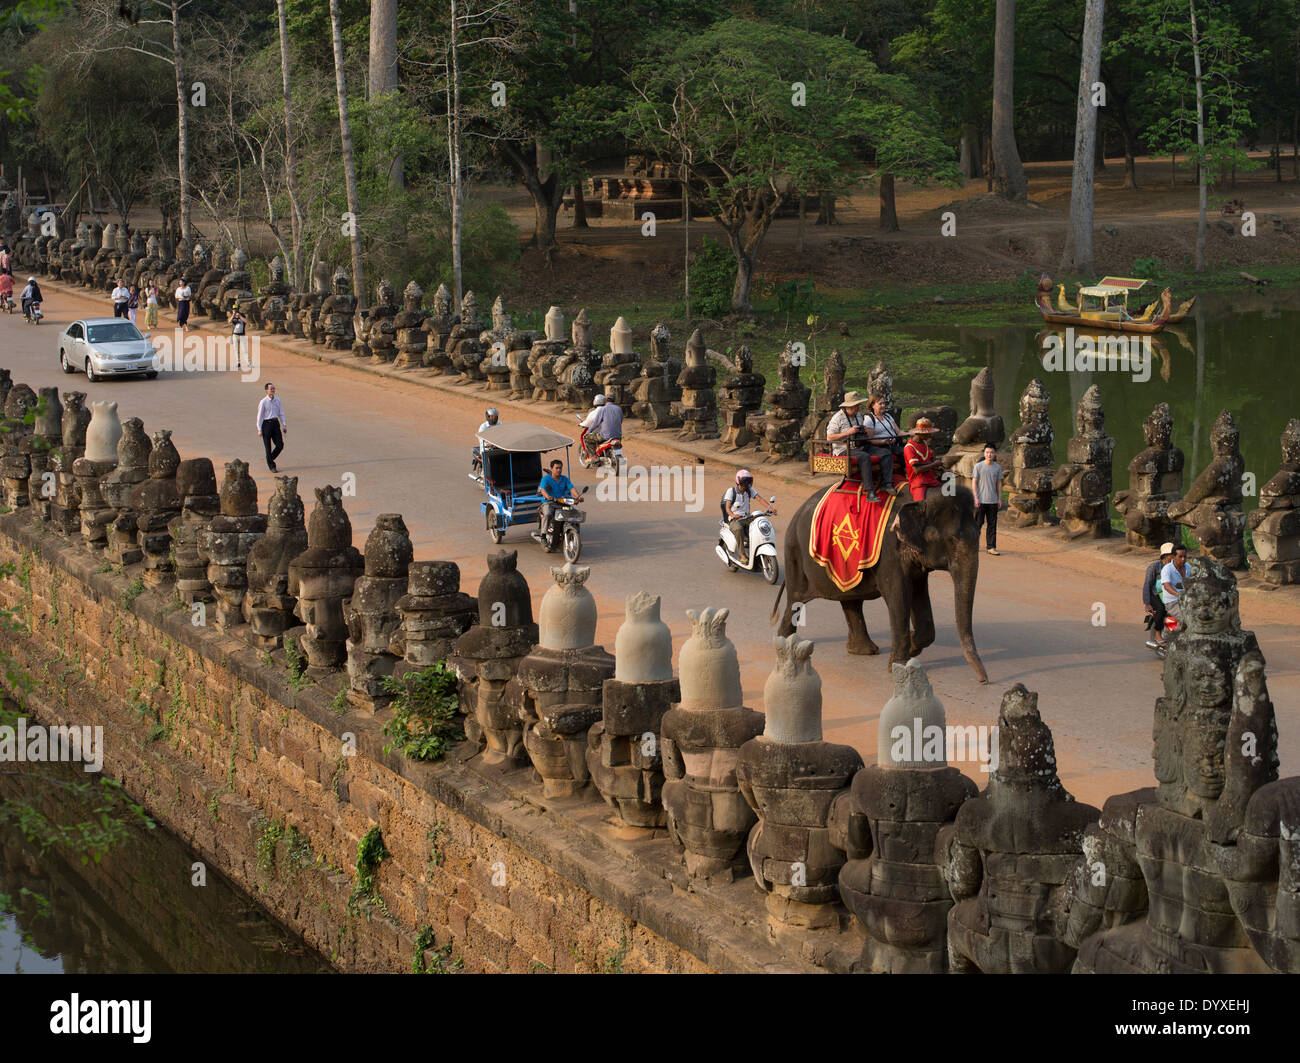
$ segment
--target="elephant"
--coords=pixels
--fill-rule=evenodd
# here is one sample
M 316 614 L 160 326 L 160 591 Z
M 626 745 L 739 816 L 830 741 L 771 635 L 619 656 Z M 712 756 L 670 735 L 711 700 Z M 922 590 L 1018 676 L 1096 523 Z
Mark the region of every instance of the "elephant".
M 809 552 L 813 513 L 829 487 L 809 498 L 792 517 L 785 538 L 785 574 L 770 617 L 775 622 L 783 594 L 788 596 L 778 632 L 784 637 L 794 633 L 794 604 L 820 599 L 840 601 L 849 631 L 847 652 L 872 656 L 880 651 L 868 634 L 863 613 L 863 601 L 883 597 L 888 607 L 891 627 L 890 666 L 917 656 L 934 641 L 935 632 L 928 587 L 929 572 L 947 569 L 954 579 L 956 626 L 964 654 L 982 684 L 989 681 L 972 633 L 972 617 L 980 554 L 973 496 L 969 488 L 957 487 L 953 495 L 931 487 L 923 501 L 909 501 L 899 506 L 884 536 L 877 564 L 864 572 L 859 584 L 847 592 L 839 590 Z

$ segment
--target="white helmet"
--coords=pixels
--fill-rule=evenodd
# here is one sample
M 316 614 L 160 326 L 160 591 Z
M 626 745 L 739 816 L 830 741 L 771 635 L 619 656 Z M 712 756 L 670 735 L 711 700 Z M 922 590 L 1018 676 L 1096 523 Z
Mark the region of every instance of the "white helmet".
M 739 469 L 736 475 L 736 483 L 740 486 L 747 486 L 752 483 L 753 477 L 749 470 L 745 469 Z
M 603 393 L 595 395 L 593 402 L 593 407 L 599 407 L 605 405 L 607 401 L 606 397 Z

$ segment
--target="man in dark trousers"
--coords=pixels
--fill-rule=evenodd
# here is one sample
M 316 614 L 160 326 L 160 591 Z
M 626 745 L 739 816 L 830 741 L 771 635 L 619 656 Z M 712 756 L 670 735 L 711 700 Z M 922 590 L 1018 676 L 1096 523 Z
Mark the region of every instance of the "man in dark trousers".
M 268 382 L 265 386 L 265 394 L 259 405 L 257 413 L 257 431 L 264 444 L 268 468 L 273 472 L 278 471 L 274 460 L 283 450 L 282 432 L 287 434 L 287 426 L 281 401 L 277 398 L 274 384 Z

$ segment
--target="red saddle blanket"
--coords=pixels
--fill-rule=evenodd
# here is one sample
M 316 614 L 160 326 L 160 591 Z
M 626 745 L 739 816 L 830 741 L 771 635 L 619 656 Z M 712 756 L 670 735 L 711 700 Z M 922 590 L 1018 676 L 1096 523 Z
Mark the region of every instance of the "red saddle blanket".
M 884 503 L 867 501 L 857 480 L 846 480 L 826 493 L 814 512 L 810 540 L 810 556 L 825 569 L 837 588 L 842 591 L 850 590 L 861 581 L 863 571 L 875 565 L 879 559 L 882 542 L 897 500 L 894 495 L 886 495 Z

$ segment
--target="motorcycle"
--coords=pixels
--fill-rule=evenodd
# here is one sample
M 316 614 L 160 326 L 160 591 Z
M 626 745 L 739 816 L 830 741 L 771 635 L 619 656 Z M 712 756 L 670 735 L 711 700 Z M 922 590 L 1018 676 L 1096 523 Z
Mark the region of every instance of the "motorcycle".
M 579 445 L 578 460 L 583 469 L 599 466 L 620 470 L 625 463 L 621 438 L 605 440 L 595 446 L 594 450 L 587 445 L 588 428 L 583 427 L 578 441 Z M 584 419 L 580 416 L 576 416 L 579 423 Z
M 725 517 L 719 521 L 719 540 L 714 552 L 731 572 L 743 569 L 753 572 L 757 563 L 767 583 L 775 585 L 779 580 L 779 567 L 775 532 L 772 522 L 767 518 L 775 512 L 771 510 L 756 510 L 748 527 L 749 558 L 742 558 L 739 552 L 739 546 Z M 775 505 L 775 496 L 769 498 L 769 505 Z
M 34 302 L 29 305 L 27 320 L 28 324 L 38 325 L 43 315 L 40 302 Z
M 14 303 L 12 297 L 9 293 L 0 294 L 0 311 L 11 315 L 14 311 Z
M 1164 641 L 1160 643 L 1155 642 L 1154 638 L 1147 641 L 1146 646 L 1152 649 L 1158 659 L 1162 660 L 1166 658 L 1168 648 L 1179 629 L 1179 621 L 1174 617 L 1166 616 L 1163 622 L 1164 634 Z M 1154 626 L 1153 617 L 1148 617 L 1148 631 Z
M 579 500 L 566 498 L 553 504 L 550 525 L 545 534 L 541 530 L 541 516 L 539 511 L 537 529 L 529 533 L 531 538 L 552 553 L 562 548 L 565 560 L 575 564 L 581 555 L 581 525 L 585 519 L 585 513 L 578 504 L 588 488 L 579 488 Z

